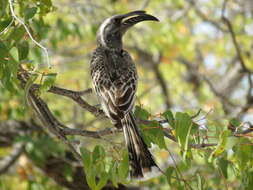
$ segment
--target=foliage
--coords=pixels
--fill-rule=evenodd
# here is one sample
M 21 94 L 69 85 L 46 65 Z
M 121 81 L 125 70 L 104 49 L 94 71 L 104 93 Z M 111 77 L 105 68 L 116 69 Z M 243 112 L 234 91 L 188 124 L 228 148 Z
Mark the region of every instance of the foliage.
M 135 117 L 150 122 L 138 124 L 144 140 L 151 149 L 164 174 L 145 181 L 136 181 L 134 185 L 151 189 L 197 189 L 201 190 L 218 189 L 251 189 L 253 185 L 253 173 L 252 162 L 253 152 L 251 132 L 245 123 L 252 115 L 252 71 L 253 67 L 252 40 L 253 10 L 237 1 L 227 1 L 225 13 L 232 25 L 240 51 L 236 47 L 232 33 L 222 19 L 222 3 L 216 0 L 182 1 L 161 0 L 153 1 L 126 1 L 104 0 L 100 1 L 38 0 L 13 1 L 1 0 L 0 8 L 0 124 L 6 120 L 38 121 L 26 102 L 32 85 L 36 83 L 40 85 L 36 93 L 45 100 L 55 116 L 61 121 L 69 126 L 93 131 L 105 129 L 112 124 L 106 120 L 97 118 L 71 101 L 46 92 L 54 85 L 73 90 L 82 90 L 92 86 L 89 74 L 89 66 L 90 54 L 95 47 L 97 29 L 102 20 L 116 13 L 122 13 L 144 6 L 148 12 L 160 18 L 161 23 L 142 23 L 124 37 L 125 47 L 131 54 L 137 65 L 140 80 L 135 110 Z M 28 134 L 21 134 L 11 143 L 25 143 L 25 164 L 19 160 L 16 168 L 8 173 L 0 176 L 0 189 L 7 190 L 18 189 L 23 190 L 56 189 L 69 188 L 61 184 L 52 183 L 54 178 L 43 169 L 50 158 L 68 158 L 68 148 L 55 138 L 35 130 Z M 115 187 L 119 188 L 121 184 L 132 184 L 133 180 L 128 179 L 128 157 L 122 135 L 118 133 L 108 136 L 94 138 L 73 136 L 67 139 L 71 141 L 77 140 L 81 142 L 80 150 L 82 157 L 85 175 L 88 186 L 93 190 L 99 190 L 111 183 Z M 18 73 L 21 66 L 31 74 L 25 86 L 21 88 Z M 62 167 L 61 177 L 74 180 L 74 168 L 67 164 Z M 10 147 L 1 146 L 0 157 L 10 154 Z M 98 102 L 94 96 L 84 96 L 92 106 Z M 14 8 L 15 15 L 22 20 L 13 17 L 10 6 Z M 165 103 L 168 99 L 173 103 L 170 107 Z M 196 114 L 200 108 L 200 113 Z

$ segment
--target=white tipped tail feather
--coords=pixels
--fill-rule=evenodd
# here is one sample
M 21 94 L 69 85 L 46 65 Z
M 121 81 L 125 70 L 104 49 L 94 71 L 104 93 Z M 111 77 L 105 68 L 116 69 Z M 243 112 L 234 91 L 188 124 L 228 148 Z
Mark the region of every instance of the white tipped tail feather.
M 131 178 L 144 179 L 149 178 L 155 175 L 154 171 L 160 171 L 159 167 L 157 165 L 154 160 L 152 155 L 148 149 L 147 145 L 146 145 L 141 136 L 136 124 L 135 119 L 132 113 L 129 113 L 125 115 L 125 116 L 122 120 L 123 129 L 126 143 L 128 150 L 129 159 L 130 171 L 130 176 Z

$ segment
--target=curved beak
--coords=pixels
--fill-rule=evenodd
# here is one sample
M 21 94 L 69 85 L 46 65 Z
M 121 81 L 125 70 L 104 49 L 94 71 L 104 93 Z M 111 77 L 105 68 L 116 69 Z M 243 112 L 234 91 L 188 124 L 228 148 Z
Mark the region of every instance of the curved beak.
M 132 26 L 140 22 L 145 21 L 159 21 L 159 19 L 149 14 L 146 14 L 146 12 L 141 10 L 139 10 L 137 11 L 129 12 L 129 13 L 121 15 L 118 15 L 117 18 L 121 20 L 121 31 L 123 35 L 131 26 Z

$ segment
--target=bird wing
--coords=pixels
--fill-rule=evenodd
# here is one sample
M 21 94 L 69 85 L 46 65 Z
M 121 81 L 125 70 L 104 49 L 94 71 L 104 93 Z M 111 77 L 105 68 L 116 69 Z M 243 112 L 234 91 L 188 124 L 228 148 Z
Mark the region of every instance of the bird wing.
M 127 113 L 132 110 L 135 98 L 136 89 L 137 83 L 137 76 L 135 67 L 129 55 L 125 54 L 123 57 L 124 63 L 121 64 L 127 64 L 126 67 L 117 68 L 116 78 L 112 80 L 109 73 L 105 63 L 106 59 L 102 56 L 97 56 L 92 62 L 92 77 L 95 90 L 102 104 L 104 110 L 106 114 L 110 117 L 115 120 L 120 117 L 121 118 Z M 100 63 L 103 62 L 103 64 Z

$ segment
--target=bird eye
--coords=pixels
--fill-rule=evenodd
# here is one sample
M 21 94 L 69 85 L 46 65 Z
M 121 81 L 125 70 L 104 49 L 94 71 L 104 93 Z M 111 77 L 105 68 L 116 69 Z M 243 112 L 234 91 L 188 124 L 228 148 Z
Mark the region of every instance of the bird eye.
M 114 24 L 119 24 L 120 23 L 120 19 L 119 18 L 115 18 L 113 21 Z

